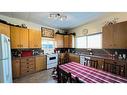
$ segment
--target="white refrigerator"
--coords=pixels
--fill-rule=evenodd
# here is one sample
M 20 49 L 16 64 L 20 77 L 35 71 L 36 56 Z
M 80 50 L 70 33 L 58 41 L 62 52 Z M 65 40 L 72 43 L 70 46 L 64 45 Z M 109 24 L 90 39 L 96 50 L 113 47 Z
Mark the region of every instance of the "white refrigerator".
M 12 70 L 11 57 L 10 42 L 10 38 L 9 38 L 6 36 L 2 34 L 0 34 L 0 83 L 12 83 Z

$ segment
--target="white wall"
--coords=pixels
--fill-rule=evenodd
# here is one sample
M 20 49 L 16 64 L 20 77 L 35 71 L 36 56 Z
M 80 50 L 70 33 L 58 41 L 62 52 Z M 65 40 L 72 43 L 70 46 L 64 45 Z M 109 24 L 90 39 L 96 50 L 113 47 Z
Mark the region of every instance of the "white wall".
M 29 28 L 27 29 L 32 29 L 41 30 L 41 27 L 45 27 L 50 28 L 55 30 L 55 33 L 58 29 L 50 27 L 45 26 L 38 24 L 26 21 L 20 19 L 8 17 L 6 16 L 0 15 L 0 19 L 4 20 L 12 24 L 19 25 L 24 24 Z M 62 30 L 61 29 L 61 31 L 62 31 Z
M 88 34 L 92 34 L 100 32 L 102 32 L 102 28 L 104 25 L 106 21 L 111 21 L 115 18 L 118 18 L 118 22 L 120 22 L 127 21 L 127 12 L 119 12 L 115 13 L 110 13 L 94 21 L 87 24 L 85 24 L 76 28 L 74 28 L 68 31 L 71 32 L 75 32 L 76 34 L 76 36 L 83 36 L 82 32 L 84 28 L 85 29 L 88 29 Z

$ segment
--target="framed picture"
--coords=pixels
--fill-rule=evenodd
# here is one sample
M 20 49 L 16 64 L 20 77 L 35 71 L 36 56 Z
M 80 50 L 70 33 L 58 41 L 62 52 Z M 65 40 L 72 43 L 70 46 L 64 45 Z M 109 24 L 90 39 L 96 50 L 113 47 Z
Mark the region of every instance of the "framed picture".
M 42 37 L 54 38 L 54 30 L 52 29 L 41 27 Z

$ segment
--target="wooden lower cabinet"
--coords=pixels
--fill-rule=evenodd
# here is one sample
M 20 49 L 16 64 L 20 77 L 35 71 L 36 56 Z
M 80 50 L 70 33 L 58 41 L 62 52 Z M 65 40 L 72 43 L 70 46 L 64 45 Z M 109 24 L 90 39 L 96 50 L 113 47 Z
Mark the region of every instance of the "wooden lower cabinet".
M 32 73 L 46 69 L 46 56 L 33 56 L 35 57 L 30 57 L 16 58 L 12 60 L 12 66 L 13 78 L 18 78 Z
M 12 73 L 13 78 L 17 78 L 20 77 L 20 59 L 13 59 L 12 64 L 12 72 L 13 74 Z
M 35 58 L 33 57 L 28 58 L 30 57 L 26 58 L 22 58 L 21 61 L 21 76 L 22 76 L 35 72 Z
M 103 70 L 104 61 L 105 60 L 101 58 L 91 57 L 91 59 L 97 61 L 98 63 L 97 69 Z
M 35 59 L 36 71 L 40 71 L 46 69 L 46 56 L 39 56 L 35 57 Z
M 69 62 L 75 62 L 80 63 L 80 56 L 72 53 L 69 53 Z

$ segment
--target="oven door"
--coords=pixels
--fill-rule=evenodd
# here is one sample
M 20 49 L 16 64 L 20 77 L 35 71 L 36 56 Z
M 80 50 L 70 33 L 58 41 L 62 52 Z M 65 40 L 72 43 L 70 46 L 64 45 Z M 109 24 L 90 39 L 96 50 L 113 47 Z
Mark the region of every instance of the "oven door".
M 47 64 L 51 64 L 56 63 L 57 59 L 57 57 L 55 56 L 51 56 L 53 57 L 49 56 L 51 57 L 47 56 Z

